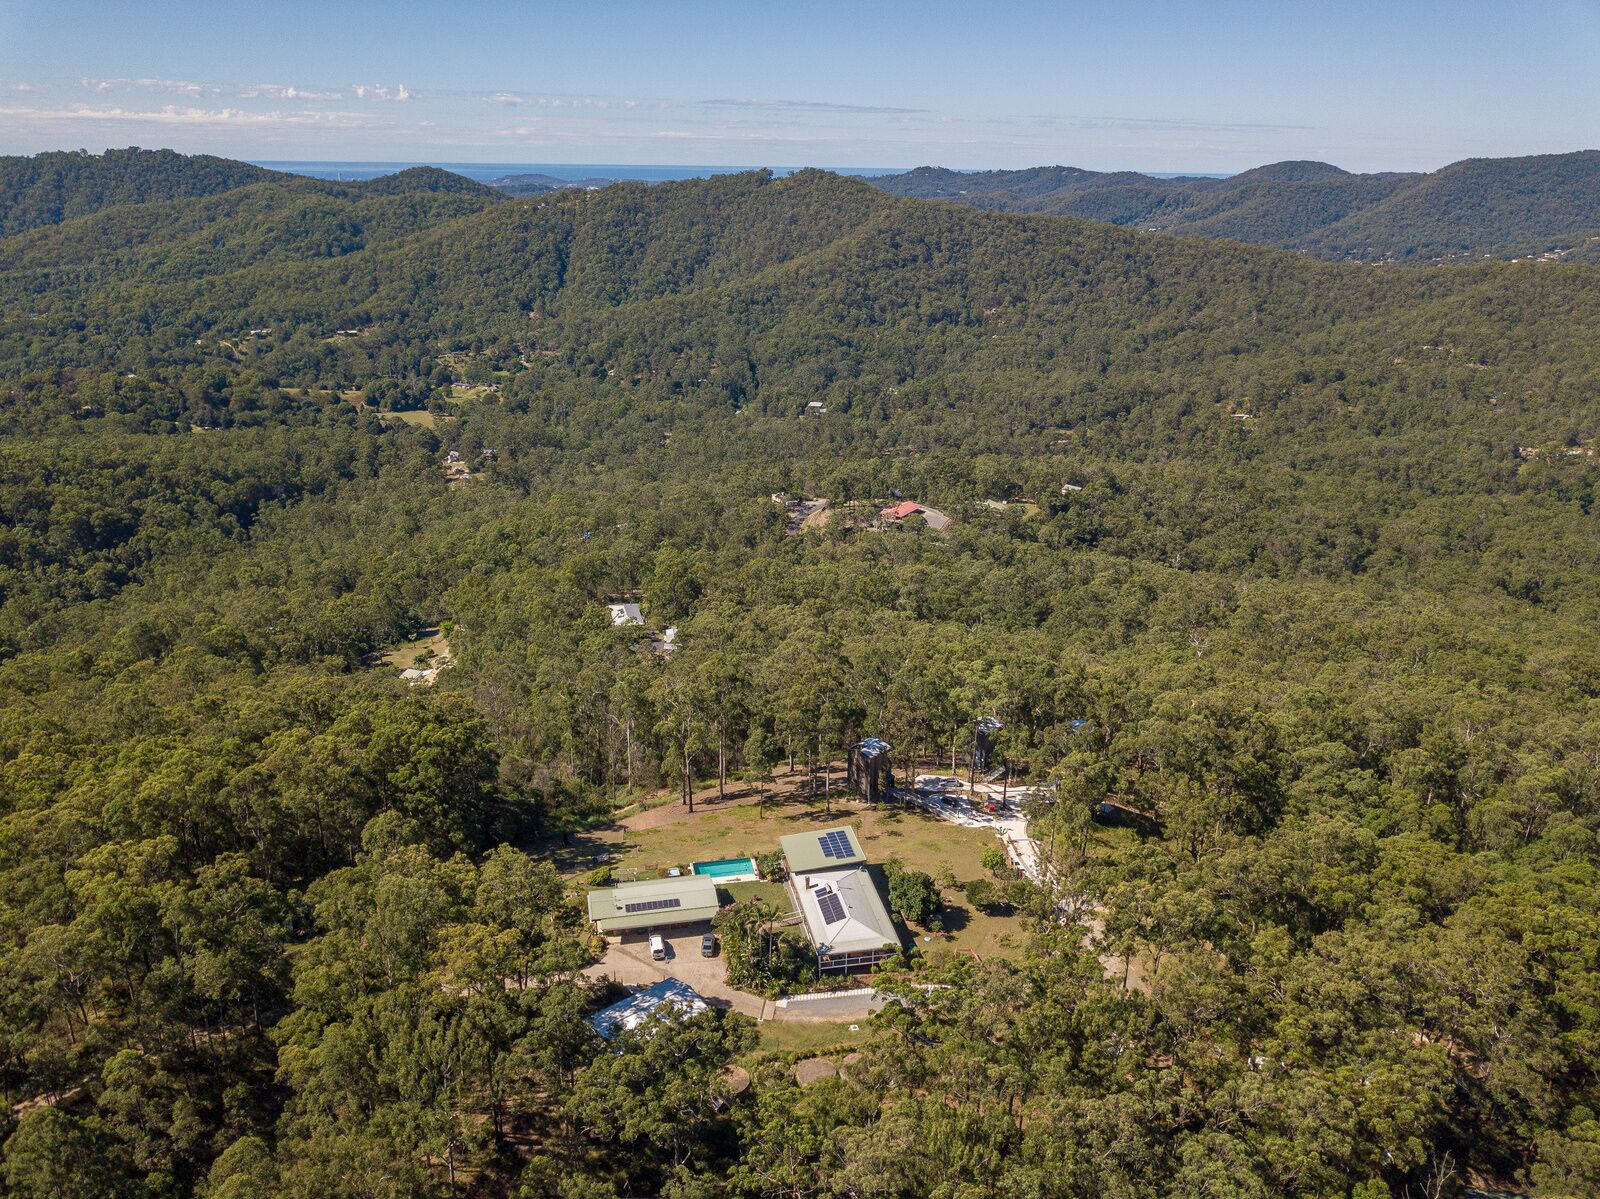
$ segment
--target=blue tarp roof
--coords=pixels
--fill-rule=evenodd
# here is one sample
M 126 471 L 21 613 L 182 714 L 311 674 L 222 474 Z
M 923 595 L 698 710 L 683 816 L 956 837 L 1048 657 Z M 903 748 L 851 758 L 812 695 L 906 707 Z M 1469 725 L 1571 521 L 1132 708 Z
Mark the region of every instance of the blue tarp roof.
M 887 742 L 875 737 L 868 737 L 859 744 L 860 752 L 866 757 L 876 757 L 890 752 L 891 748 Z

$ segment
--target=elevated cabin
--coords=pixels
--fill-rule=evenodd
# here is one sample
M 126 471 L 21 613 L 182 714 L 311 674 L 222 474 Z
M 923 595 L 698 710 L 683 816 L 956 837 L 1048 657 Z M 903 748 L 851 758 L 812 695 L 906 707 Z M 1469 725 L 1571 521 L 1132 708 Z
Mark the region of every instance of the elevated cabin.
M 995 744 L 999 733 L 1004 726 L 996 717 L 981 717 L 975 725 L 973 768 L 979 774 L 989 771 L 994 764 Z
M 891 745 L 880 739 L 870 737 L 850 748 L 847 764 L 847 778 L 850 785 L 868 802 L 877 802 L 890 798 L 894 782 L 889 760 Z

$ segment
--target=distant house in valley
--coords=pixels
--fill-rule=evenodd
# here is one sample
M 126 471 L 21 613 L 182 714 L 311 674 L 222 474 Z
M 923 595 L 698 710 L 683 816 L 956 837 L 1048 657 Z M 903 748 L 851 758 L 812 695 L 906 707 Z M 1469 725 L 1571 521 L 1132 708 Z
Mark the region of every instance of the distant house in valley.
M 640 605 L 633 602 L 614 602 L 607 605 L 612 624 L 616 626 L 636 626 L 643 625 L 644 621 Z
M 941 511 L 913 501 L 905 500 L 894 505 L 881 509 L 878 514 L 880 519 L 887 524 L 897 524 L 914 515 L 921 515 L 928 528 L 941 533 L 952 524 L 951 518 Z
M 683 876 L 638 881 L 589 891 L 586 900 L 589 920 L 603 934 L 623 934 L 709 921 L 720 908 L 714 878 L 702 875 Z
M 847 780 L 867 802 L 876 802 L 888 798 L 894 783 L 889 761 L 890 745 L 879 738 L 869 737 L 850 748 L 847 766 Z
M 677 1020 L 684 1020 L 709 1010 L 709 1005 L 691 986 L 675 978 L 668 978 L 642 989 L 588 1017 L 587 1022 L 602 1039 L 610 1040 L 624 1032 L 636 1030 L 656 1016 L 668 1016 Z
M 869 968 L 899 952 L 900 938 L 853 830 L 846 825 L 814 832 L 797 833 L 780 838 L 791 897 L 816 955 L 820 973 Z

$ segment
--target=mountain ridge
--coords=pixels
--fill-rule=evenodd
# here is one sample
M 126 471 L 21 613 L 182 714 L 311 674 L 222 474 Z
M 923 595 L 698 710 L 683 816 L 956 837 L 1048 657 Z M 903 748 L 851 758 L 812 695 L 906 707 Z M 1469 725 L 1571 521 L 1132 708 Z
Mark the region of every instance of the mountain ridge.
M 1465 159 L 1430 173 L 1382 172 L 1357 175 L 1322 161 L 1296 160 L 1267 164 L 1228 178 L 1162 177 L 1057 166 L 1005 171 L 958 172 L 932 166 L 866 180 L 874 186 L 898 194 L 1002 210 L 1079 216 L 1150 230 L 1226 238 L 1292 250 L 1331 260 L 1421 263 L 1456 261 L 1470 257 L 1514 257 L 1574 247 L 1600 228 L 1600 151 L 1585 150 L 1562 154 L 1493 159 Z
M 116 208 L 126 208 L 177 200 L 204 199 L 262 183 L 301 187 L 303 195 L 320 188 L 322 194 L 385 196 L 432 193 L 446 193 L 500 199 L 502 194 L 484 184 L 435 167 L 415 167 L 367 181 L 338 182 L 318 180 L 218 157 L 130 147 L 93 155 L 82 151 L 48 152 L 40 155 L 0 157 L 0 237 L 14 236 Z

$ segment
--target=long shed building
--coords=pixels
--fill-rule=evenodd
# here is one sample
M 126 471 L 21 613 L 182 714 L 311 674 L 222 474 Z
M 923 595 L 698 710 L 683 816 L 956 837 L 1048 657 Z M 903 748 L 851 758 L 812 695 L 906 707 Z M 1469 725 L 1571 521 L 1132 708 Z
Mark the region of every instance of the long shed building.
M 715 881 L 709 876 L 685 875 L 681 877 L 644 880 L 590 891 L 587 896 L 588 919 L 603 933 L 614 934 L 691 924 L 710 920 L 719 910 Z

